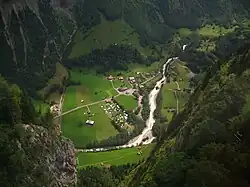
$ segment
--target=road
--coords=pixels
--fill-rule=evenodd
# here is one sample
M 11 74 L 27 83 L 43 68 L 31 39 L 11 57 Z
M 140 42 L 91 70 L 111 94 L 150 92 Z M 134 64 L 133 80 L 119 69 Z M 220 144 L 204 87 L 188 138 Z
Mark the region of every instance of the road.
M 83 149 L 80 151 L 85 152 L 98 152 L 105 151 L 111 149 L 118 149 L 132 147 L 136 146 L 142 143 L 143 144 L 147 144 L 152 143 L 152 142 L 155 138 L 152 133 L 152 129 L 155 122 L 154 115 L 157 105 L 156 100 L 159 93 L 161 89 L 162 85 L 166 83 L 166 81 L 170 65 L 179 57 L 175 57 L 173 58 L 169 58 L 163 66 L 162 72 L 162 76 L 163 75 L 161 80 L 157 81 L 155 86 L 152 90 L 149 95 L 149 99 L 150 113 L 147 121 L 146 122 L 146 126 L 143 130 L 142 133 L 130 140 L 127 144 L 110 148 L 103 148 L 87 149 Z M 65 115 L 80 109 L 86 107 L 100 103 L 106 100 L 102 100 L 100 101 L 99 101 L 84 105 L 80 106 L 65 112 L 55 118 Z M 177 108 L 178 106 L 178 99 L 176 96 L 177 100 Z M 114 97 L 117 97 L 121 94 L 119 94 Z
M 60 114 L 59 115 L 54 117 L 56 119 L 57 118 L 73 112 L 82 108 L 91 106 L 97 104 L 104 102 L 106 99 L 105 99 L 103 100 L 102 100 L 91 103 L 84 105 L 79 106 L 65 112 Z M 113 97 L 115 98 L 119 96 L 121 95 L 119 94 L 115 96 Z M 111 99 L 110 97 L 109 99 Z
M 143 130 L 141 134 L 136 137 L 135 137 L 128 142 L 127 144 L 119 146 L 115 146 L 111 148 L 102 148 L 88 149 L 84 149 L 80 151 L 84 152 L 97 152 L 106 151 L 112 149 L 118 149 L 132 147 L 136 146 L 142 143 L 143 144 L 145 145 L 151 143 L 155 138 L 152 133 L 152 129 L 155 122 L 154 115 L 157 105 L 156 100 L 159 93 L 161 89 L 160 89 L 162 85 L 166 83 L 167 74 L 169 70 L 169 66 L 174 62 L 177 57 L 173 58 L 171 58 L 167 60 L 167 61 L 163 66 L 162 72 L 163 76 L 161 80 L 157 81 L 156 85 L 155 86 L 152 90 L 149 95 L 149 100 L 150 112 L 148 120 L 146 122 L 146 126 Z

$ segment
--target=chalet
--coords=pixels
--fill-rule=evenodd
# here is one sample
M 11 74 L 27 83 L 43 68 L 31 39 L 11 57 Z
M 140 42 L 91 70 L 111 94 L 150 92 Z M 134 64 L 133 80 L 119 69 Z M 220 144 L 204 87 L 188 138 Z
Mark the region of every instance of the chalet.
M 121 87 L 119 88 L 118 89 L 119 92 L 123 92 L 129 89 L 126 87 Z
M 132 82 L 132 84 L 136 82 L 135 79 L 135 77 L 129 77 L 128 79 L 131 84 Z
M 106 78 L 109 80 L 113 80 L 115 78 L 111 75 L 110 75 Z
M 93 126 L 95 123 L 95 122 L 91 120 L 87 120 L 86 123 L 88 125 L 89 125 Z
M 105 103 L 111 103 L 113 101 L 110 99 L 105 99 Z
M 121 76 L 117 78 L 120 80 L 123 81 L 124 79 L 125 78 Z

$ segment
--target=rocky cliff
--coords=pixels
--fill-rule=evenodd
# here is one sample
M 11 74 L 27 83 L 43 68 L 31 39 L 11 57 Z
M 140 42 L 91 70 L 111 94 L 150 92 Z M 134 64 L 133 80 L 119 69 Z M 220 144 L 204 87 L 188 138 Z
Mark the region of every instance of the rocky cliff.
M 35 166 L 36 170 L 42 169 L 44 177 L 40 184 L 47 184 L 46 186 L 56 187 L 67 186 L 72 186 L 76 184 L 76 162 L 75 151 L 73 143 L 69 139 L 61 138 L 55 136 L 49 133 L 49 131 L 43 127 L 34 125 L 22 125 L 19 130 L 28 135 L 27 137 L 22 137 L 20 142 L 18 142 L 20 150 L 30 157 L 28 158 L 34 161 L 33 165 Z M 41 180 L 41 178 L 34 178 L 30 177 L 29 182 L 31 184 L 35 184 L 37 183 L 36 179 Z M 32 175 L 32 171 L 30 174 Z
M 7 82 L 0 76 L 0 150 L 1 148 L 0 156 L 2 160 L 0 167 L 0 186 L 7 187 L 11 186 L 16 187 L 25 187 L 29 186 L 40 187 L 42 186 L 49 187 L 73 186 L 76 182 L 76 163 L 75 152 L 73 143 L 69 140 L 64 138 L 57 134 L 56 128 L 51 121 L 50 113 L 44 116 L 40 116 L 36 113 L 28 96 L 23 93 L 16 85 L 10 84 Z

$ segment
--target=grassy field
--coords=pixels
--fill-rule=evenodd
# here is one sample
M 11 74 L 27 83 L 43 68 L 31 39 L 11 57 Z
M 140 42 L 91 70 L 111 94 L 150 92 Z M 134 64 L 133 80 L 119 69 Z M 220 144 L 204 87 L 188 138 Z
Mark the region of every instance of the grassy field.
M 163 97 L 163 107 L 167 107 L 176 108 L 176 99 L 173 91 L 169 91 L 167 88 L 167 91 L 164 85 L 163 87 L 163 91 L 162 89 Z
M 80 32 L 78 31 L 74 39 L 75 43 L 75 44 L 72 49 L 72 51 L 69 57 L 70 58 L 74 58 L 89 53 L 94 49 L 104 49 L 108 46 L 115 43 L 120 44 L 129 44 L 138 49 L 141 53 L 145 55 L 147 54 L 151 54 L 151 49 L 147 48 L 143 48 L 139 43 L 139 36 L 137 32 L 125 22 L 121 20 L 110 21 L 106 21 L 103 17 L 101 23 L 97 25 L 92 28 L 86 33 L 84 35 Z
M 125 76 L 123 81 L 117 79 L 113 80 L 114 87 L 117 88 L 124 87 L 131 88 L 132 87 L 131 84 L 130 85 L 127 79 L 127 76 L 126 78 Z
M 116 165 L 120 165 L 130 163 L 135 163 L 139 161 L 148 157 L 155 144 L 150 144 L 148 145 L 144 145 L 142 149 L 142 155 L 137 155 L 138 149 L 136 148 L 137 147 L 118 150 L 111 151 L 107 152 L 89 153 L 80 153 L 77 155 L 79 160 L 79 164 L 78 167 L 80 168 L 90 166 L 92 165 L 96 166 L 100 166 L 101 163 L 105 164 Z
M 80 85 L 73 86 L 69 86 L 66 90 L 64 102 L 63 107 L 63 111 L 66 111 L 73 108 L 85 104 L 83 105 L 88 104 L 93 102 L 102 100 L 107 97 L 111 97 L 117 95 L 117 93 L 113 88 L 110 82 L 103 76 L 97 75 L 93 72 L 79 71 L 70 71 L 71 79 L 72 80 L 80 83 Z M 84 100 L 83 104 L 80 100 Z
M 94 140 L 102 140 L 115 135 L 118 133 L 112 125 L 110 120 L 103 110 L 100 106 L 100 104 L 95 104 L 97 105 L 89 106 L 89 109 L 94 116 L 91 116 L 91 117 L 87 114 L 88 110 L 86 107 L 82 109 L 80 109 L 72 113 L 66 115 L 62 117 L 62 122 L 61 129 L 62 127 L 63 136 L 70 138 L 74 143 L 75 147 L 82 147 Z M 85 124 L 86 120 L 88 120 L 89 119 L 96 121 L 94 126 L 89 126 Z
M 127 110 L 131 111 L 137 107 L 137 103 L 136 98 L 132 96 L 121 95 L 117 97 L 116 100 L 117 102 L 125 108 L 125 110 Z
M 220 35 L 224 35 L 226 34 L 234 31 L 235 27 L 227 28 L 217 25 L 213 24 L 211 25 L 205 25 L 199 29 L 198 29 L 195 31 L 193 31 L 187 28 L 182 28 L 178 30 L 178 33 L 182 36 L 188 36 L 193 33 L 196 32 L 203 36 L 210 37 L 219 37 Z

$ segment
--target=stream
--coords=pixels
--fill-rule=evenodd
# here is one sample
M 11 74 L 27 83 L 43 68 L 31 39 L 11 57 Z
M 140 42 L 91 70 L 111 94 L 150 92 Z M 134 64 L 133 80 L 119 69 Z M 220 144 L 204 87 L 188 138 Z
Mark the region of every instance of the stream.
M 112 149 L 118 149 L 132 147 L 137 146 L 142 143 L 144 145 L 152 143 L 152 142 L 155 138 L 152 133 L 152 129 L 155 122 L 154 113 L 156 109 L 157 106 L 156 101 L 158 95 L 161 89 L 162 85 L 166 83 L 166 74 L 165 76 L 166 69 L 166 67 L 168 72 L 169 65 L 174 62 L 175 59 L 178 59 L 178 57 L 173 57 L 175 58 L 169 58 L 163 66 L 162 71 L 162 78 L 158 81 L 157 81 L 155 86 L 152 90 L 149 95 L 149 99 L 150 113 L 148 118 L 146 122 L 146 125 L 142 132 L 142 133 L 130 140 L 127 144 L 119 146 L 115 146 L 111 148 L 102 148 L 84 149 L 80 151 L 85 152 L 97 152 L 106 151 Z

